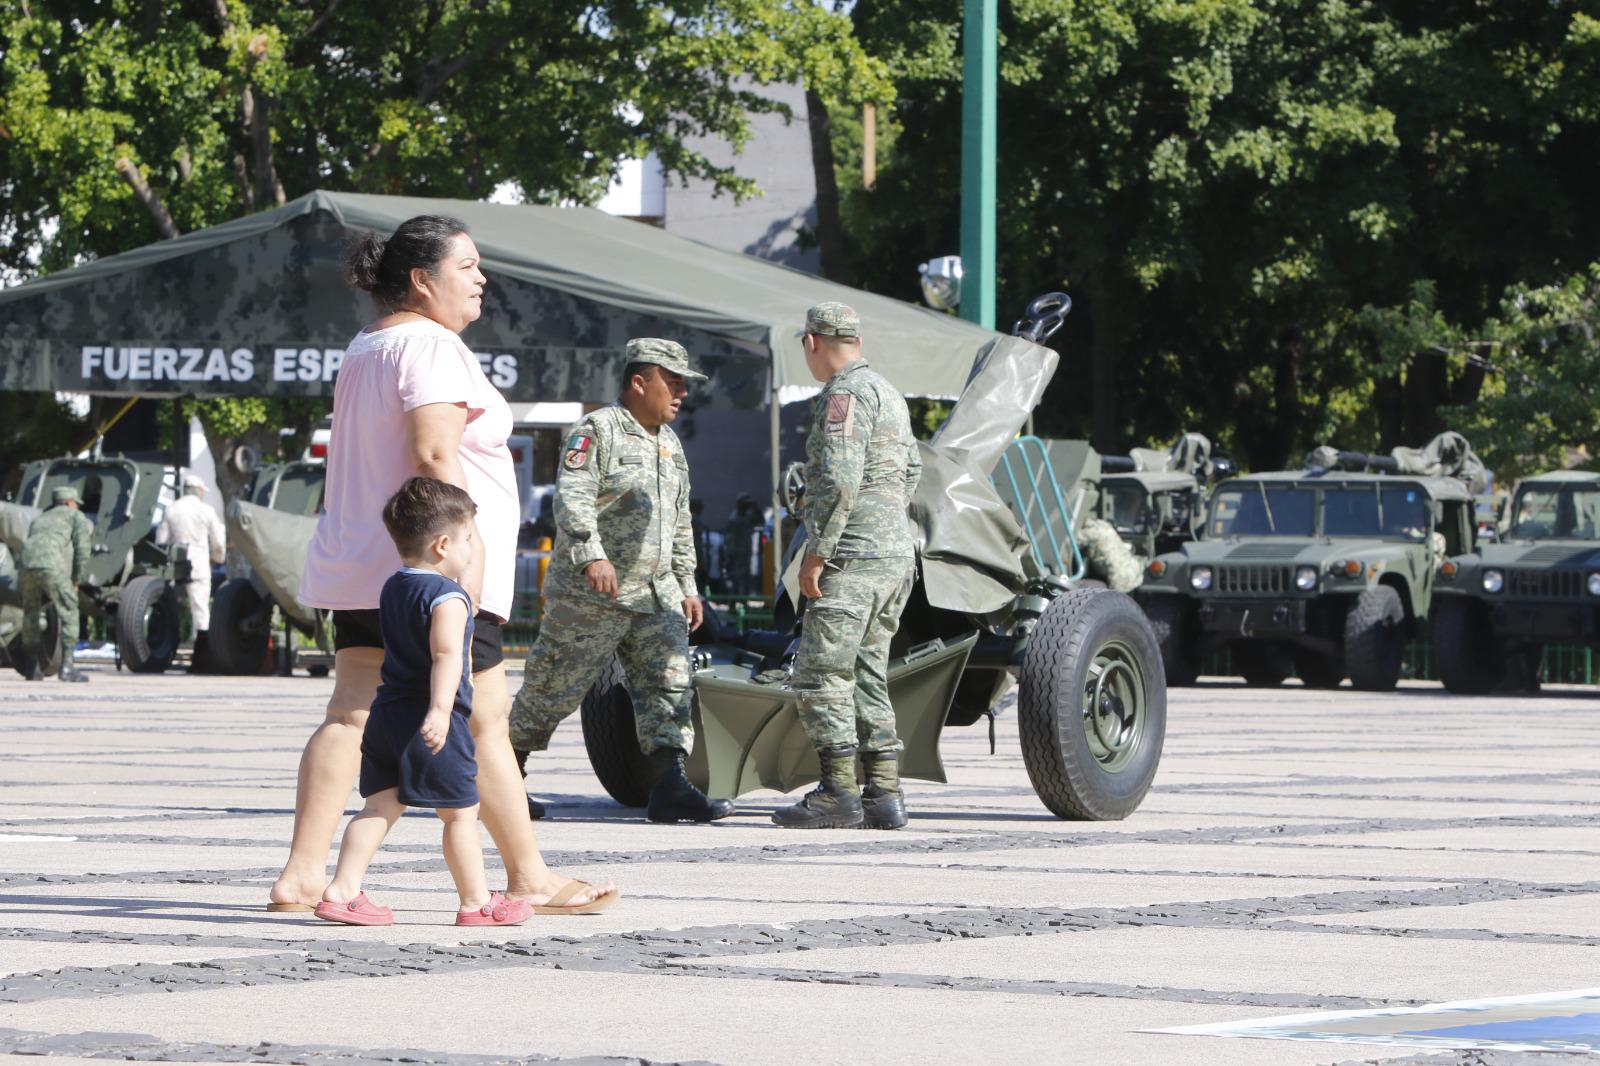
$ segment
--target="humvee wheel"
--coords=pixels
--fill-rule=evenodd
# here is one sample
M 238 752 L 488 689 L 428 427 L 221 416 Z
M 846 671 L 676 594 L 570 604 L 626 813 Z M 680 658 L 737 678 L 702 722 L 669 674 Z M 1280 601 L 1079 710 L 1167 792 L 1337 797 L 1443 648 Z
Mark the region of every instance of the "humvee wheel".
M 1181 597 L 1164 595 L 1147 597 L 1141 603 L 1157 643 L 1167 687 L 1181 687 L 1192 685 L 1199 675 L 1199 658 L 1189 638 L 1189 608 Z
M 1435 600 L 1432 622 L 1432 651 L 1440 679 L 1446 689 L 1454 694 L 1487 694 L 1503 681 L 1505 665 L 1495 645 L 1484 607 L 1473 600 L 1440 597 Z
M 213 595 L 209 639 L 209 651 L 219 673 L 230 675 L 257 675 L 261 673 L 270 636 L 271 620 L 271 604 L 263 599 L 249 580 L 236 578 L 224 582 Z
M 57 675 L 61 665 L 60 623 L 58 613 L 53 605 L 47 604 L 43 612 L 43 624 L 40 629 L 38 647 L 44 652 L 43 659 L 37 664 L 42 675 L 46 677 Z M 24 650 L 20 633 L 6 646 L 6 653 L 9 661 L 22 676 L 27 677 L 35 664 L 33 658 Z
M 1138 808 L 1155 775 L 1164 741 L 1166 694 L 1156 637 L 1139 606 L 1125 594 L 1104 590 L 1077 590 L 1051 602 L 1032 633 L 1022 667 L 1017 715 L 1025 766 L 1036 793 L 1053 814 L 1069 820 L 1108 820 L 1124 818 Z
M 133 579 L 123 589 L 117 601 L 115 628 L 118 650 L 124 664 L 133 672 L 161 672 L 169 666 L 176 654 L 180 637 L 180 617 L 177 598 L 172 587 L 159 576 L 145 575 Z
M 1271 643 L 1257 641 L 1234 644 L 1230 650 L 1235 671 L 1252 687 L 1270 687 L 1279 685 L 1289 676 L 1291 664 L 1281 647 Z
M 1388 691 L 1394 688 L 1400 677 L 1404 652 L 1404 609 L 1399 593 L 1391 587 L 1380 585 L 1364 589 L 1346 615 L 1344 640 L 1345 662 L 1353 688 L 1366 691 Z
M 620 660 L 614 659 L 587 692 L 581 704 L 581 719 L 585 746 L 593 769 L 602 786 L 618 803 L 628 807 L 646 807 L 650 790 L 651 770 L 649 759 L 640 749 L 631 696 Z

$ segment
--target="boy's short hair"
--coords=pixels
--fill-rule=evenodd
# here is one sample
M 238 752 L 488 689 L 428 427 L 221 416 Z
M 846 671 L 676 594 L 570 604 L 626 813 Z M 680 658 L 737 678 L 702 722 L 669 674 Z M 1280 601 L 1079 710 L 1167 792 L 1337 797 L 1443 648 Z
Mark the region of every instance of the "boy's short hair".
M 383 521 L 401 556 L 415 557 L 431 539 L 473 519 L 478 509 L 470 496 L 461 488 L 434 478 L 417 476 L 407 480 L 387 502 L 382 513 Z

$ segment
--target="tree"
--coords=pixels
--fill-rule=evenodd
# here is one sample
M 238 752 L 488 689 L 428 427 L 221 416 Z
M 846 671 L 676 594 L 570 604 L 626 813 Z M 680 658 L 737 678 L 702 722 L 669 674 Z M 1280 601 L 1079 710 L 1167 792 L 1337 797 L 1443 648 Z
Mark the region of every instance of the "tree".
M 856 47 L 848 18 L 804 0 L 684 0 L 667 5 L 604 0 L 420 0 L 401 9 L 368 0 L 0 0 L 0 272 L 51 271 L 236 217 L 318 188 L 482 199 L 507 186 L 531 202 L 593 201 L 604 191 L 621 160 L 654 151 L 671 176 L 706 178 L 733 197 L 756 194 L 754 183 L 686 146 L 687 138 L 707 134 L 743 144 L 750 113 L 781 108 L 754 88 L 776 80 L 796 81 L 840 99 L 885 89 L 881 69 Z M 199 410 L 209 431 L 270 423 L 284 413 L 277 405 L 208 400 Z
M 1001 308 L 1019 308 L 1036 292 L 1065 285 L 1078 299 L 1062 341 L 1067 358 L 1039 416 L 1056 433 L 1086 426 L 1105 450 L 1195 427 L 1231 443 L 1258 469 L 1284 465 L 1327 438 L 1358 445 L 1417 443 L 1439 426 L 1441 407 L 1472 402 L 1483 383 L 1483 368 L 1422 351 L 1381 359 L 1366 308 L 1404 308 L 1418 285 L 1429 284 L 1448 319 L 1471 331 L 1491 319 L 1508 284 L 1549 285 L 1591 258 L 1600 236 L 1600 206 L 1589 191 L 1600 135 L 1593 88 L 1600 55 L 1600 25 L 1583 4 L 1285 0 L 1015 0 L 1002 11 L 999 190 Z M 846 216 L 857 231 L 856 281 L 914 299 L 915 262 L 958 246 L 960 40 L 958 1 L 861 0 L 853 12 L 865 46 L 888 63 L 896 80 L 899 135 L 872 191 L 846 187 Z

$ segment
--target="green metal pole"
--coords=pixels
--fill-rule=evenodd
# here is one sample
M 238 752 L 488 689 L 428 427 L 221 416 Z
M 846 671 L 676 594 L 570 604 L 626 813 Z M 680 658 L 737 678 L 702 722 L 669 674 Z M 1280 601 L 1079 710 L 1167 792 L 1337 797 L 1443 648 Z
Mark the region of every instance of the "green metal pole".
M 963 271 L 960 315 L 965 319 L 993 329 L 995 317 L 997 66 L 997 0 L 964 0 L 962 136 L 962 178 L 960 251 Z

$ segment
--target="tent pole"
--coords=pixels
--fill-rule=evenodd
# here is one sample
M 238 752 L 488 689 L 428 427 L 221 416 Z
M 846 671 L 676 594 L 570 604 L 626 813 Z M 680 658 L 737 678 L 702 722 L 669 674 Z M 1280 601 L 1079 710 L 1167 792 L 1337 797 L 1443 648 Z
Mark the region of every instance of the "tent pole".
M 783 545 L 781 483 L 780 432 L 781 422 L 778 385 L 776 375 L 776 355 L 769 372 L 769 425 L 771 462 L 773 531 L 771 542 L 773 550 L 773 581 L 774 595 L 782 577 Z

